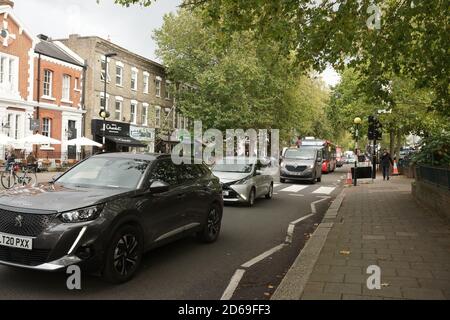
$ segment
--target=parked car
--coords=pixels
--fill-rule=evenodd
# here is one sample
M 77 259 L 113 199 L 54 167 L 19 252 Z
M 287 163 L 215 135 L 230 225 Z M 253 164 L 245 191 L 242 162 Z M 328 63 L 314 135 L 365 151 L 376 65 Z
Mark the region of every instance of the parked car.
M 301 147 L 299 148 L 289 148 L 285 153 L 281 163 L 280 174 L 280 182 L 284 183 L 286 180 L 309 181 L 313 183 L 321 181 L 322 173 L 322 156 L 321 149 L 306 147 Z
M 196 234 L 199 239 L 205 242 L 213 242 L 219 237 L 223 207 L 222 192 L 219 181 L 205 165 L 175 165 L 169 155 L 147 154 L 109 153 L 96 155 L 76 165 L 53 181 L 34 188 L 20 188 L 2 192 L 0 196 L 0 264 L 37 270 L 54 271 L 76 264 L 85 269 L 98 272 L 108 281 L 118 283 L 130 280 L 138 269 L 144 252 L 189 234 Z
M 226 157 L 216 163 L 212 169 L 213 174 L 219 178 L 222 185 L 224 202 L 235 202 L 244 203 L 249 206 L 253 206 L 256 199 L 263 196 L 267 199 L 271 199 L 273 195 L 273 183 L 274 179 L 270 167 L 268 167 L 269 162 L 263 161 L 253 158 Z

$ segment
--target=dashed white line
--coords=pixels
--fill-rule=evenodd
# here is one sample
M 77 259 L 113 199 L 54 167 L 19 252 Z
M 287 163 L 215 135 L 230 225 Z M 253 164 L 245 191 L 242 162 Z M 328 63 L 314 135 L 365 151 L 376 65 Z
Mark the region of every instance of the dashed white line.
M 327 194 L 327 195 L 331 193 L 335 189 L 334 185 L 333 187 L 321 187 L 317 189 L 314 191 L 312 192 L 314 193 Z
M 267 257 L 280 250 L 287 245 L 284 244 L 281 244 L 265 252 L 254 258 L 242 265 L 243 268 L 249 268 L 255 264 L 263 260 Z
M 289 196 L 293 196 L 302 197 L 305 195 L 301 194 L 289 194 Z
M 288 187 L 280 190 L 280 191 L 285 192 L 297 192 L 304 189 L 308 187 L 309 186 L 301 185 L 292 185 Z
M 314 214 L 318 213 L 317 212 L 315 204 L 316 206 L 316 204 L 332 197 L 328 196 L 318 196 L 323 199 L 319 200 L 318 200 L 311 203 L 311 212 Z
M 292 243 L 292 240 L 295 227 L 296 224 L 314 215 L 315 214 L 309 214 L 296 220 L 291 222 L 290 223 L 288 227 L 287 234 L 285 241 L 287 243 Z
M 230 281 L 230 282 L 224 292 L 220 300 L 229 300 L 231 299 L 241 280 L 245 273 L 245 270 L 241 269 L 237 269 Z

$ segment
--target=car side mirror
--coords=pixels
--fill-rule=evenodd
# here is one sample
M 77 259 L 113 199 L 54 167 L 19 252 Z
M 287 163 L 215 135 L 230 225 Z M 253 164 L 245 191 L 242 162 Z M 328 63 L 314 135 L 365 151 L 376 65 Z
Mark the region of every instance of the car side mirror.
M 255 173 L 255 175 L 262 175 L 262 170 L 256 170 Z
M 317 161 L 319 163 L 323 162 L 322 161 L 322 158 L 318 158 Z
M 160 180 L 156 180 L 152 182 L 149 188 L 149 192 L 153 194 L 162 193 L 168 191 L 170 186 L 165 182 Z

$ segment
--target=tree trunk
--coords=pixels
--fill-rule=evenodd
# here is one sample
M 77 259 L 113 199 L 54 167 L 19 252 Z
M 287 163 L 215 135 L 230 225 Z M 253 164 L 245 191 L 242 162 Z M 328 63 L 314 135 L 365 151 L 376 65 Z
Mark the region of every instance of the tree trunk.
M 394 130 L 392 129 L 390 129 L 389 133 L 390 137 L 389 142 L 389 153 L 390 153 L 392 157 L 394 153 L 395 135 Z
M 400 150 L 402 142 L 402 135 L 400 130 L 397 130 L 397 141 L 396 145 L 395 154 L 397 162 L 398 162 L 400 153 Z

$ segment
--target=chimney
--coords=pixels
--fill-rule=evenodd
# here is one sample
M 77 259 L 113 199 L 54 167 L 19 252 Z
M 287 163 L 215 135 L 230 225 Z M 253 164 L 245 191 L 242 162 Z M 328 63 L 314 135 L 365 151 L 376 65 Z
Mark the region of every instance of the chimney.
M 9 0 L 0 0 L 0 6 L 10 6 L 12 9 L 14 6 L 14 2 Z

